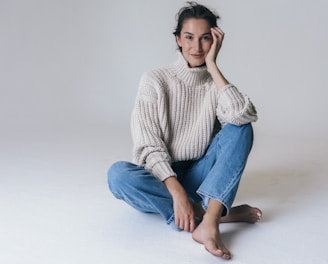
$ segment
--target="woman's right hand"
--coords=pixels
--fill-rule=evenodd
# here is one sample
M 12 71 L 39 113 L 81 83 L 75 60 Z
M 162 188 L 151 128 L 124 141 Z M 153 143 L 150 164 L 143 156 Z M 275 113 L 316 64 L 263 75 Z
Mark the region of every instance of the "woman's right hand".
M 185 193 L 181 193 L 181 194 L 173 198 L 174 213 L 175 219 L 175 224 L 184 231 L 193 232 L 195 228 L 195 224 L 194 213 L 193 208 L 186 194 Z
M 182 186 L 175 177 L 168 177 L 164 182 L 169 192 L 171 193 L 173 200 L 174 217 L 175 223 L 178 227 L 185 231 L 192 232 L 194 231 L 195 227 L 194 211 L 192 206 L 185 191 Z

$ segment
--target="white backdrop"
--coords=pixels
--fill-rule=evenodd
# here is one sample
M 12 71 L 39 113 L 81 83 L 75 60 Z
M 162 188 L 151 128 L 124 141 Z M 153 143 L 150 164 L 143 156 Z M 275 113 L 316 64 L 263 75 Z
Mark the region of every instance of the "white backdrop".
M 146 70 L 173 62 L 176 57 L 176 45 L 172 33 L 175 26 L 175 14 L 185 2 L 180 0 L 156 1 L 61 0 L 52 1 L 36 0 L 0 0 L 0 132 L 2 136 L 41 133 L 60 130 L 63 134 L 68 129 L 97 127 L 108 131 L 128 128 L 133 104 L 140 75 Z M 226 33 L 224 43 L 218 59 L 220 67 L 228 79 L 251 97 L 259 113 L 259 121 L 255 127 L 260 134 L 312 136 L 326 138 L 327 124 L 327 93 L 326 75 L 328 60 L 327 1 L 284 0 L 266 1 L 257 0 L 243 1 L 204 0 L 199 2 L 216 10 L 222 18 L 219 24 Z
M 84 0 L 0 0 L 0 263 L 12 264 L 131 263 L 218 263 L 196 243 L 189 243 L 190 234 L 166 231 L 160 218 L 139 213 L 115 199 L 108 190 L 106 183 L 106 172 L 113 161 L 130 158 L 131 153 L 130 116 L 140 76 L 145 71 L 176 60 L 176 45 L 172 33 L 175 26 L 175 14 L 185 1 L 180 0 L 142 0 L 138 1 Z M 259 121 L 255 124 L 256 140 L 236 201 L 257 206 L 264 211 L 262 224 L 253 226 L 223 226 L 224 240 L 235 255 L 231 263 L 283 263 L 327 263 L 326 244 L 328 215 L 322 208 L 326 207 L 328 185 L 327 176 L 328 136 L 326 72 L 328 68 L 327 0 L 322 0 L 201 0 L 200 2 L 218 11 L 222 18 L 219 24 L 227 34 L 217 61 L 226 77 L 251 97 L 259 113 Z M 304 227 L 311 230 L 304 239 Z M 154 244 L 154 232 L 158 238 Z

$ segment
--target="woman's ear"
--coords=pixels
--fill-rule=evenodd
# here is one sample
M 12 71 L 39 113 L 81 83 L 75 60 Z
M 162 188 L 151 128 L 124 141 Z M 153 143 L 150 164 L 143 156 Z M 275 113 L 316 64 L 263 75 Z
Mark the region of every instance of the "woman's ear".
M 179 47 L 181 48 L 182 47 L 181 42 L 180 36 L 176 36 L 176 41 Z

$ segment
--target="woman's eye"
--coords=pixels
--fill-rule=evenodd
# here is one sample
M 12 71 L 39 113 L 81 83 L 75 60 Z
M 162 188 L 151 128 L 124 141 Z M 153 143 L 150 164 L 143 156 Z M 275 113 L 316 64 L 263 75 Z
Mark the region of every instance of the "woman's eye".
M 208 41 L 212 39 L 208 36 L 204 36 L 203 39 L 203 40 Z
M 186 39 L 191 40 L 192 38 L 192 36 L 186 36 Z

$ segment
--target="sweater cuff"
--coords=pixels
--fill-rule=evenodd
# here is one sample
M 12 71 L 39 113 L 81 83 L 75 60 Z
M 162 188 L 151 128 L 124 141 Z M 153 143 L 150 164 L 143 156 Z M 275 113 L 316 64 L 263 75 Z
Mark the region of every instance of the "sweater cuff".
M 176 174 L 171 167 L 169 163 L 165 162 L 159 162 L 154 166 L 153 166 L 152 170 L 152 174 L 157 178 L 162 181 L 163 181 L 168 178 L 172 176 L 177 176 Z
M 240 98 L 240 94 L 241 95 L 239 91 L 233 84 L 230 83 L 222 87 L 219 91 L 218 96 L 223 96 L 221 95 L 228 96 L 229 98 L 233 98 L 237 95 L 239 95 Z

